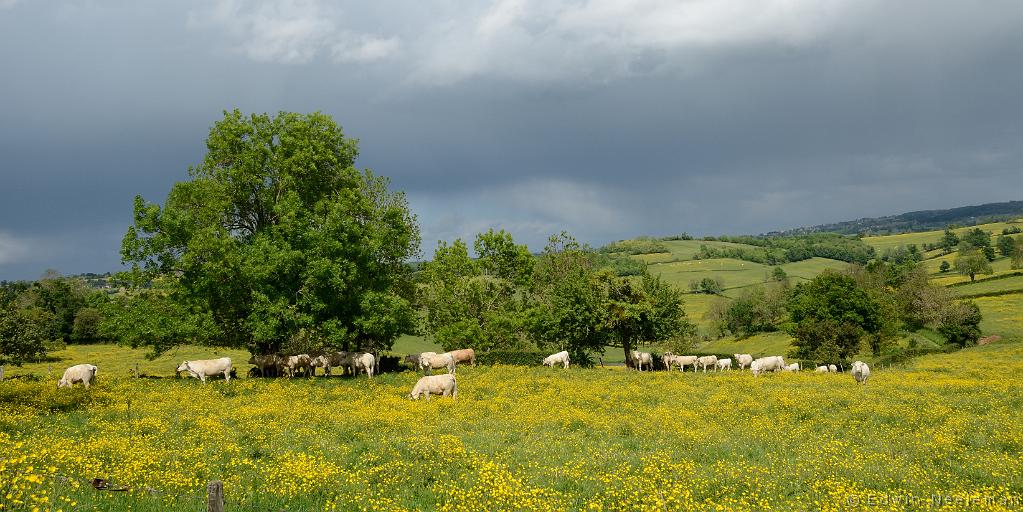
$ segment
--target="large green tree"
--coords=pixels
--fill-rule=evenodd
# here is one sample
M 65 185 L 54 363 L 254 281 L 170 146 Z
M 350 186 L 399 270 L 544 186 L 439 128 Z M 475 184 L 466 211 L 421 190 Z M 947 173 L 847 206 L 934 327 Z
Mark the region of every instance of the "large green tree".
M 970 245 L 963 244 L 960 248 L 958 256 L 955 263 L 955 267 L 958 273 L 965 276 L 969 276 L 971 281 L 975 280 L 977 274 L 992 274 L 993 270 L 986 256 L 978 249 Z
M 410 212 L 403 194 L 389 191 L 387 179 L 355 167 L 358 141 L 347 137 L 328 114 L 244 115 L 237 110 L 226 113 L 211 129 L 206 142 L 207 153 L 200 164 L 189 170 L 190 180 L 174 184 L 163 206 L 135 197 L 134 222 L 123 239 L 122 258 L 131 264 L 138 284 L 159 276 L 171 281 L 167 297 L 192 315 L 210 315 L 217 331 L 210 343 L 247 348 L 254 352 L 278 352 L 295 334 L 315 331 L 316 338 L 335 348 L 388 348 L 400 332 L 412 330 L 410 270 L 406 262 L 418 254 L 420 238 L 416 219 Z
M 794 337 L 792 353 L 794 357 L 832 363 L 846 360 L 858 353 L 864 341 L 869 339 L 871 347 L 880 347 L 883 343 L 878 338 L 888 336 L 894 331 L 892 324 L 896 321 L 888 304 L 882 303 L 852 276 L 832 271 L 826 271 L 809 282 L 797 284 L 788 303 L 791 320 L 790 332 Z

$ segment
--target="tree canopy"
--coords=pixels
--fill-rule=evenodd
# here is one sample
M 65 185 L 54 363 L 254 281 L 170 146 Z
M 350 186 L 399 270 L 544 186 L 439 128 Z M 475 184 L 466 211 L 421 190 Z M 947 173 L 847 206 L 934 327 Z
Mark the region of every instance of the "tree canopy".
M 389 192 L 387 179 L 354 167 L 359 147 L 328 115 L 290 113 L 245 115 L 234 109 L 213 125 L 206 141 L 207 153 L 200 164 L 188 170 L 190 179 L 174 185 L 162 206 L 136 196 L 133 221 L 122 242 L 122 259 L 131 263 L 135 282 L 142 285 L 158 277 L 167 281 L 166 297 L 190 315 L 210 314 L 213 329 L 205 342 L 218 345 L 249 348 L 252 352 L 277 352 L 296 334 L 313 332 L 326 346 L 373 348 L 388 347 L 399 334 L 413 329 L 409 259 L 418 255 L 420 237 L 417 223 L 402 193 Z

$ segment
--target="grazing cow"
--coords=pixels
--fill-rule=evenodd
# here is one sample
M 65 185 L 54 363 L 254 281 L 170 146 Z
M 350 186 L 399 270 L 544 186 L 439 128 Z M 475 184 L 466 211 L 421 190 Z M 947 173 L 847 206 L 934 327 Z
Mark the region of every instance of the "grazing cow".
M 828 366 L 829 372 L 833 373 L 837 373 L 838 372 L 838 368 L 836 365 L 832 364 L 831 364 L 829 365 Z
M 462 349 L 450 351 L 445 353 L 452 356 L 457 364 L 468 363 L 474 367 L 476 359 L 475 352 L 472 348 Z
M 290 378 L 300 371 L 304 372 L 304 376 L 313 377 L 312 364 L 313 358 L 306 354 L 301 354 L 297 355 L 283 357 L 282 364 L 283 373 Z
M 372 378 L 376 368 L 376 359 L 374 355 L 370 353 L 355 353 L 350 356 L 353 369 L 353 376 L 357 375 L 361 372 L 365 372 L 368 378 Z
M 86 389 L 89 389 L 95 378 L 98 368 L 97 366 L 89 364 L 79 364 L 67 368 L 57 383 L 57 389 L 64 388 L 72 388 L 75 383 L 82 383 Z
M 420 354 L 419 367 L 427 374 L 431 374 L 433 369 L 447 368 L 449 374 L 454 374 L 456 371 L 456 364 L 454 358 L 448 354 L 438 354 L 434 352 L 425 352 Z
M 753 357 L 749 354 L 733 354 L 736 361 L 739 366 L 740 370 L 743 370 L 750 366 L 753 361 Z
M 274 354 L 268 354 L 264 355 L 252 355 L 248 361 L 248 363 L 257 367 L 259 371 L 260 376 L 267 377 L 279 375 L 282 362 L 282 358 Z
M 675 355 L 669 352 L 662 356 L 662 361 L 666 369 L 670 372 L 676 364 L 682 372 L 684 370 L 684 365 L 689 364 L 694 364 L 696 358 L 693 356 L 683 356 Z
M 721 370 L 730 370 L 732 365 L 732 359 L 727 358 L 717 360 L 716 365 L 716 371 Z
M 854 378 L 858 384 L 865 384 L 870 374 L 870 370 L 868 365 L 864 362 L 860 361 L 855 361 L 852 366 L 851 371 Z
M 453 399 L 457 397 L 457 382 L 454 374 L 445 374 L 433 376 L 425 376 L 419 379 L 408 396 L 413 400 L 418 400 L 421 396 L 425 396 L 426 400 L 430 400 L 430 395 L 435 394 L 445 396 L 452 396 Z
M 816 373 L 829 373 L 829 368 L 825 365 L 820 366 L 816 367 L 815 372 Z
M 630 354 L 630 358 L 633 362 L 633 366 L 642 372 L 645 364 L 648 370 L 653 370 L 653 355 L 647 352 L 641 352 L 633 350 Z
M 702 367 L 704 373 L 706 373 L 708 366 L 713 366 L 717 364 L 718 358 L 714 354 L 709 356 L 703 356 L 698 358 L 696 364 L 696 368 Z
M 751 364 L 751 370 L 755 378 L 762 373 L 779 371 L 785 367 L 783 356 L 769 356 L 754 360 Z
M 783 371 L 788 372 L 799 372 L 800 370 L 800 366 L 798 362 L 797 363 L 793 363 L 785 366 L 784 368 L 783 366 Z
M 184 361 L 177 369 L 178 373 L 185 371 L 191 376 L 198 379 L 205 384 L 207 376 L 222 374 L 227 382 L 229 382 L 232 369 L 232 363 L 230 358 L 226 357 L 216 359 L 206 360 Z
M 566 351 L 562 351 L 557 353 L 549 355 L 543 359 L 542 364 L 546 366 L 550 366 L 552 368 L 557 364 L 561 364 L 566 369 L 569 367 L 570 363 L 569 353 Z

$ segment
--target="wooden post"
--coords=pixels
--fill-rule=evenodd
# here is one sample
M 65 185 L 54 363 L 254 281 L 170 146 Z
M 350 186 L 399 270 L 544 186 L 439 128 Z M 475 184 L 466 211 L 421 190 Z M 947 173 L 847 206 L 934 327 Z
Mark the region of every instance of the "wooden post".
M 0 366 L 0 381 L 1 383 L 4 379 L 4 368 L 1 364 Z
M 213 480 L 208 485 L 208 497 L 207 512 L 224 512 L 224 504 L 223 483 L 219 480 Z
M 139 367 L 138 363 L 135 363 L 134 368 L 134 374 L 135 378 L 139 378 L 140 376 Z
M 49 364 L 48 366 L 48 370 L 47 377 L 50 377 L 52 374 L 52 364 Z

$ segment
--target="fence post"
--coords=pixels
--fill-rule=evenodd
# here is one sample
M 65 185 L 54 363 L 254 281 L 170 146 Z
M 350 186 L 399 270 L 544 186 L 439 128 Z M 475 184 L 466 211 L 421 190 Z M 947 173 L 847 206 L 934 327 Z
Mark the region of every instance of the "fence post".
M 138 363 L 135 363 L 134 368 L 134 376 L 136 379 L 141 377 L 140 376 L 139 367 Z
M 208 485 L 208 497 L 207 512 L 224 512 L 224 504 L 223 483 L 219 480 L 213 480 Z
M 0 381 L 1 383 L 4 379 L 4 368 L 1 364 L 0 366 Z

